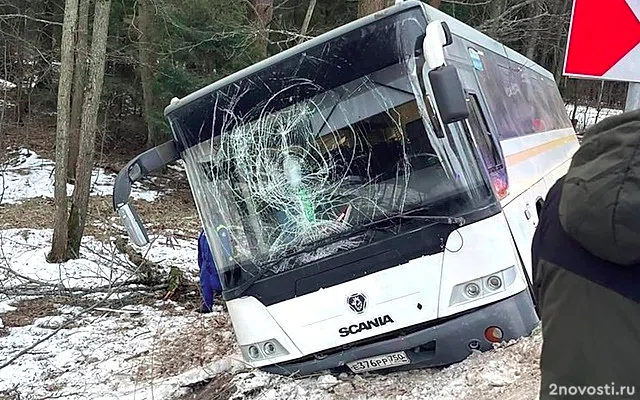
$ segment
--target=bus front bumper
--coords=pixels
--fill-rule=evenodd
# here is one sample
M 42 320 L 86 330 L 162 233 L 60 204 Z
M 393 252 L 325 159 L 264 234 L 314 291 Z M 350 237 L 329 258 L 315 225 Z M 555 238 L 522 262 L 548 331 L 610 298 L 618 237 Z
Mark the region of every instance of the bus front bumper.
M 517 294 L 434 326 L 403 336 L 351 348 L 328 355 L 324 358 L 264 366 L 262 370 L 276 374 L 304 376 L 322 371 L 343 368 L 350 362 L 380 355 L 404 351 L 410 360 L 410 364 L 378 370 L 379 371 L 395 371 L 427 367 L 439 367 L 462 361 L 471 354 L 473 348 L 482 351 L 490 350 L 494 346 L 484 337 L 485 330 L 491 326 L 498 326 L 503 332 L 502 340 L 506 341 L 529 335 L 539 322 L 529 292 L 525 290 Z

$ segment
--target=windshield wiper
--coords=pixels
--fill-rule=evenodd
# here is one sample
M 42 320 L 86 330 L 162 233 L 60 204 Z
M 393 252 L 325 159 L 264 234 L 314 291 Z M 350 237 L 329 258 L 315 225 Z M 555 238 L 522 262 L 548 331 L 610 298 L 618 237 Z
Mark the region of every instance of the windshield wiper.
M 396 218 L 403 219 L 412 219 L 425 220 L 434 222 L 438 223 L 442 223 L 461 226 L 465 224 L 467 220 L 463 217 L 455 216 L 442 216 L 422 215 L 400 214 L 394 217 Z

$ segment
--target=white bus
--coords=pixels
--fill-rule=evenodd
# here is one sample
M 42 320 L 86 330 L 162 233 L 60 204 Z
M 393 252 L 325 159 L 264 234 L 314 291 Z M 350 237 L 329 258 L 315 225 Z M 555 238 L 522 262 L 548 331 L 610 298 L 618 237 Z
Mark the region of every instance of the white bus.
M 473 350 L 487 351 L 496 342 L 529 335 L 539 321 L 531 288 L 530 247 L 540 208 L 549 187 L 566 172 L 578 142 L 552 74 L 525 57 L 443 13 L 418 1 L 406 1 L 331 31 L 220 80 L 181 99 L 174 99 L 165 111 L 174 139 L 135 158 L 122 170 L 114 188 L 114 209 L 119 212 L 133 242 L 141 246 L 148 242 L 147 234 L 134 209 L 127 203 L 132 182 L 177 159 L 183 160 L 197 207 L 223 286 L 223 293 L 243 357 L 248 364 L 276 373 L 305 375 L 321 370 L 358 372 L 448 365 L 465 359 Z

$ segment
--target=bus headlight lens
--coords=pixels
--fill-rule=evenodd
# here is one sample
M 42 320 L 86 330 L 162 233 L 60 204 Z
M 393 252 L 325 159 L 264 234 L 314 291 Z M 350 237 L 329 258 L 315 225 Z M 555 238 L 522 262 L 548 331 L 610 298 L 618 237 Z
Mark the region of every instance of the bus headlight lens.
M 277 350 L 275 345 L 274 343 L 269 341 L 270 342 L 266 342 L 263 347 L 264 353 L 268 356 L 270 356 L 276 353 Z
M 240 346 L 243 357 L 245 361 L 250 363 L 287 355 L 290 353 L 276 339 L 272 338 L 272 339 Z
M 465 286 L 465 291 L 466 295 L 472 298 L 473 298 L 477 297 L 480 293 L 480 287 L 475 283 L 470 283 Z
M 449 301 L 449 307 L 475 301 L 491 296 L 509 289 L 516 281 L 518 273 L 515 265 L 501 271 L 492 273 L 489 275 L 482 276 L 472 280 L 465 281 L 455 285 L 452 289 Z
M 248 352 L 249 356 L 253 359 L 258 359 L 260 356 L 260 352 L 257 346 L 253 345 L 252 345 L 248 347 Z
M 496 290 L 502 287 L 502 281 L 500 277 L 494 275 L 489 277 L 486 282 L 487 283 L 487 287 L 491 290 Z

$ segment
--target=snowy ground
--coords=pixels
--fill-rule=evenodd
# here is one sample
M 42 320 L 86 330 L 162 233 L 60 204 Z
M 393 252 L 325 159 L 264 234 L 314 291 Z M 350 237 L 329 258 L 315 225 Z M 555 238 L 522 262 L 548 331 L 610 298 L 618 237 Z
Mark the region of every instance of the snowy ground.
M 198 302 L 180 300 L 185 298 L 198 299 L 197 287 L 193 285 L 177 300 L 165 300 L 165 291 L 147 291 L 128 283 L 137 277 L 137 268 L 115 249 L 115 237 L 99 238 L 88 236 L 83 239 L 80 259 L 60 264 L 48 264 L 45 259 L 50 246 L 52 231 L 48 229 L 23 228 L 0 230 L 0 399 L 31 400 L 48 398 L 81 399 L 127 399 L 182 400 L 194 383 L 213 378 L 200 399 L 301 399 L 306 400 L 337 399 L 473 399 L 536 400 L 538 388 L 538 359 L 541 341 L 540 333 L 487 353 L 473 355 L 463 362 L 445 369 L 429 369 L 399 373 L 331 376 L 325 375 L 295 379 L 249 370 L 241 361 L 229 318 L 222 305 L 206 316 L 196 312 Z M 3 205 L 13 208 L 28 198 L 51 197 L 53 192 L 52 162 L 22 148 L 12 155 L 10 165 L 0 166 L 5 182 Z M 168 273 L 172 265 L 180 267 L 192 282 L 197 279 L 197 241 L 175 238 L 168 231 L 151 237 L 152 244 L 137 250 L 148 259 L 157 263 Z M 92 196 L 109 195 L 114 175 L 95 170 Z M 171 193 L 150 192 L 139 186 L 134 191 L 134 196 L 151 201 Z M 73 296 L 59 296 L 63 288 L 73 292 Z
M 9 81 L 2 79 L 0 79 L 0 90 L 3 91 L 13 89 L 17 86 L 15 84 Z
M 0 202 L 5 204 L 18 203 L 25 199 L 44 197 L 53 198 L 54 192 L 54 169 L 55 163 L 51 160 L 40 158 L 35 152 L 23 148 L 13 154 L 10 163 L 4 166 L 0 166 L 0 172 L 4 172 L 1 181 L 0 193 L 4 192 Z M 93 171 L 91 179 L 91 195 L 103 196 L 112 194 L 116 174 L 106 173 L 103 169 L 99 168 Z M 151 201 L 159 194 L 154 191 L 143 190 L 141 184 L 135 183 L 132 189 L 131 197 Z M 73 193 L 73 185 L 67 185 L 68 196 Z

